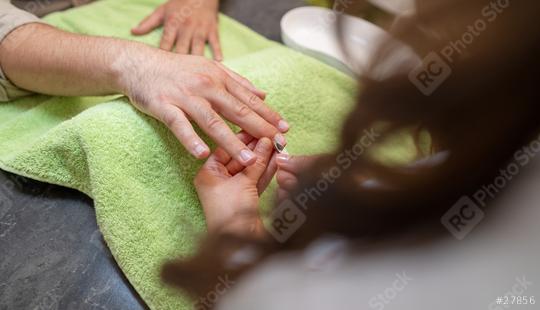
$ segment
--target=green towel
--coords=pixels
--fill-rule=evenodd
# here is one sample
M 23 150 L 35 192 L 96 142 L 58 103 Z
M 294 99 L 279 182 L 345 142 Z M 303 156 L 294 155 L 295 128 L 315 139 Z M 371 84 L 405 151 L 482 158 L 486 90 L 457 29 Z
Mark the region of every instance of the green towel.
M 205 231 L 204 217 L 191 181 L 202 163 L 190 157 L 170 132 L 157 121 L 140 113 L 130 105 L 126 99 L 118 96 L 102 97 L 59 97 L 33 96 L 0 105 L 0 168 L 35 179 L 76 189 L 93 197 L 98 224 L 113 255 L 135 289 L 152 309 L 192 309 L 192 301 L 173 289 L 165 287 L 159 280 L 160 265 L 169 259 L 188 256 L 196 249 L 198 236 Z M 353 79 L 322 63 L 267 40 L 227 17 L 220 16 L 220 26 L 226 64 L 248 78 L 269 93 L 267 103 L 283 114 L 291 125 L 288 150 L 292 153 L 310 154 L 332 150 L 336 145 L 336 134 L 354 99 L 357 84 Z M 158 0 L 102 0 L 89 5 L 48 16 L 47 21 L 65 30 L 87 34 L 111 36 L 141 41 L 153 45 L 158 45 L 161 29 L 143 37 L 130 36 L 130 28 L 162 2 Z M 264 198 L 267 205 L 270 195 L 268 191 Z

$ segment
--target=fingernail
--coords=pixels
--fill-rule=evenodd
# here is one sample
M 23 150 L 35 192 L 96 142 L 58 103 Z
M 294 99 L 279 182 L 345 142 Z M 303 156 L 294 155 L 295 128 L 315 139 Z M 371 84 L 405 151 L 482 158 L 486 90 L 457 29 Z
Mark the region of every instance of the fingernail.
M 248 162 L 252 160 L 255 156 L 256 155 L 252 152 L 248 150 L 243 150 L 240 152 L 240 156 L 241 158 L 244 162 Z
M 282 154 L 284 153 L 276 155 L 276 160 L 279 165 L 280 164 L 284 165 L 288 163 L 290 158 L 291 157 L 287 154 Z
M 202 155 L 206 152 L 207 148 L 204 146 L 200 144 L 197 144 L 194 149 L 194 151 L 197 156 L 201 156 Z
M 278 124 L 278 129 L 283 132 L 284 132 L 288 131 L 290 127 L 288 123 L 286 121 L 282 120 L 280 120 Z
M 283 135 L 278 133 L 274 137 L 274 141 L 273 141 L 276 145 L 276 146 L 280 152 L 285 147 L 287 143 L 286 139 Z

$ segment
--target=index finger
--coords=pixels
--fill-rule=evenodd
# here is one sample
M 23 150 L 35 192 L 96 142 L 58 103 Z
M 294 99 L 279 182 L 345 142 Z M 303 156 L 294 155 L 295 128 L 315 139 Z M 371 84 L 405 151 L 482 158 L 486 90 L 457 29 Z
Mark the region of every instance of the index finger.
M 215 158 L 215 160 L 222 164 L 226 166 L 231 165 L 231 163 L 236 163 L 237 165 L 241 165 L 236 161 L 234 160 L 230 160 L 232 159 L 230 155 L 221 147 L 218 147 L 211 156 L 211 157 Z M 254 137 L 243 131 L 242 131 L 235 135 L 241 141 L 245 144 L 250 144 L 254 139 Z
M 256 160 L 255 154 L 235 135 L 231 129 L 212 107 L 209 102 L 201 98 L 191 98 L 184 107 L 184 109 L 200 127 L 207 134 L 234 159 L 238 161 L 245 166 L 248 166 L 254 164 Z
M 260 98 L 264 100 L 267 94 L 263 91 L 254 86 L 250 81 L 227 67 L 218 61 L 215 61 L 216 65 L 222 69 L 226 73 L 234 80 L 238 83 L 242 85 L 258 96 Z
M 222 53 L 218 30 L 216 29 L 210 32 L 208 40 L 213 52 L 214 59 L 219 62 L 223 60 L 223 55 Z
M 232 79 L 227 79 L 226 84 L 227 90 L 235 97 L 246 105 L 257 114 L 269 123 L 276 127 L 280 132 L 284 133 L 288 131 L 290 127 L 280 114 L 273 110 L 259 97 Z

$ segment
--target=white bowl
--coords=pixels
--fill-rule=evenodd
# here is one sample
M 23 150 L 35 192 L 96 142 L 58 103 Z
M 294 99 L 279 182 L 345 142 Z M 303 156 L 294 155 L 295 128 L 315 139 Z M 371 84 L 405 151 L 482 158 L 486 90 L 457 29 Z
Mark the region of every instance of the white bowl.
M 290 11 L 282 18 L 281 23 L 282 40 L 288 46 L 318 59 L 342 71 L 352 75 L 364 75 L 368 74 L 373 78 L 381 79 L 392 73 L 394 68 L 403 67 L 403 62 L 419 63 L 419 58 L 409 47 L 394 39 L 383 29 L 363 19 L 344 14 L 340 14 L 329 9 L 309 6 L 297 8 Z M 382 43 L 390 44 L 392 53 L 383 62 L 378 64 L 376 68 L 370 68 Z M 337 17 L 342 18 L 344 33 L 343 42 L 340 42 L 337 32 Z M 349 51 L 349 55 L 343 51 Z

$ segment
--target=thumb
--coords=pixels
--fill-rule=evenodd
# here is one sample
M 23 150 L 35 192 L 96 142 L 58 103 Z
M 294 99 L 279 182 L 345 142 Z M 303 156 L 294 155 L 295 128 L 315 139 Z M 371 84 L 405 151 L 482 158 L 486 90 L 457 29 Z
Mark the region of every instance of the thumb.
M 273 144 L 270 139 L 266 138 L 261 138 L 257 143 L 255 147 L 254 152 L 257 158 L 256 163 L 248 167 L 244 170 L 244 174 L 250 179 L 256 183 L 257 183 L 265 171 L 268 165 L 274 149 Z
M 318 156 L 292 156 L 287 154 L 281 153 L 283 154 L 278 154 L 276 158 L 279 169 L 289 172 L 293 174 L 299 174 L 303 171 L 307 170 L 318 158 Z
M 152 14 L 148 16 L 143 20 L 135 27 L 131 30 L 133 35 L 143 35 L 148 33 L 154 29 L 158 27 L 163 23 L 164 15 L 164 8 L 162 7 L 157 8 Z

